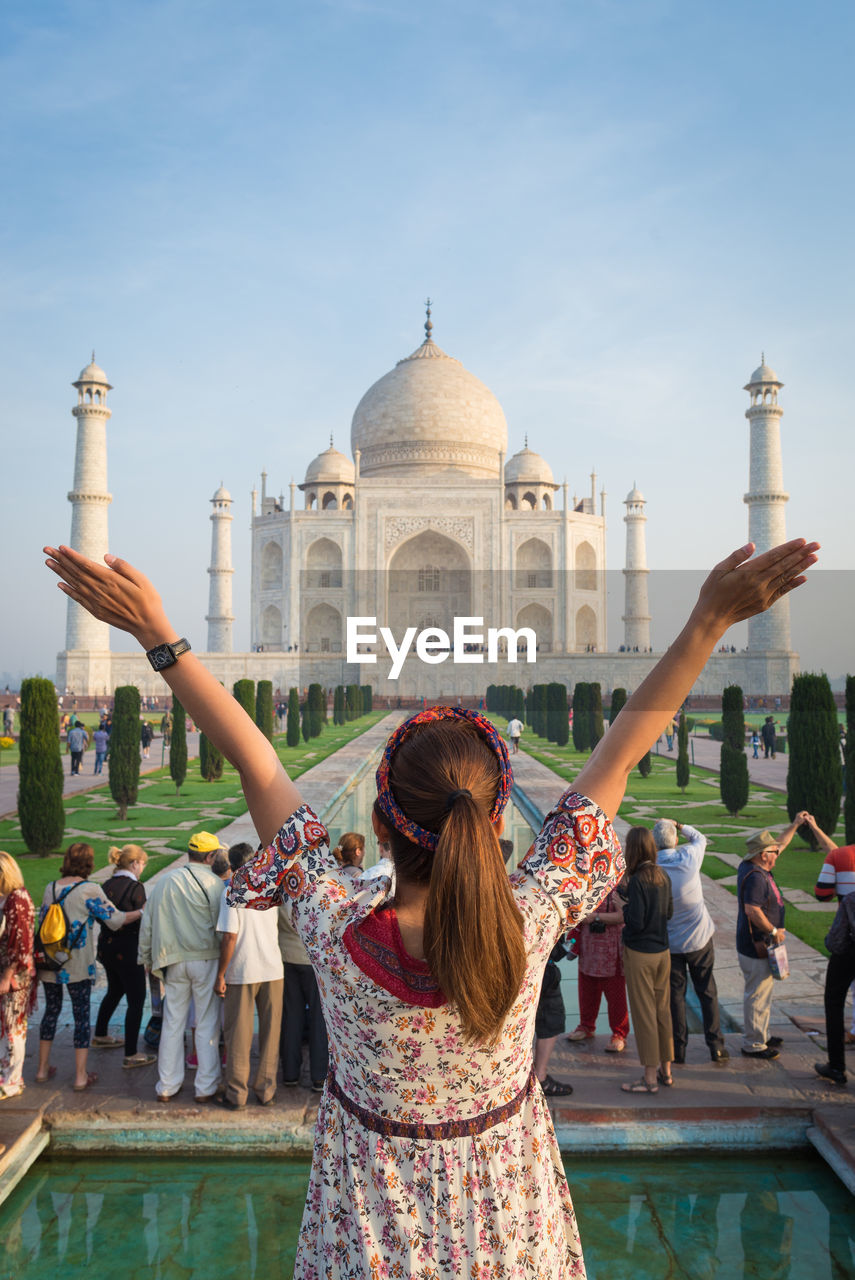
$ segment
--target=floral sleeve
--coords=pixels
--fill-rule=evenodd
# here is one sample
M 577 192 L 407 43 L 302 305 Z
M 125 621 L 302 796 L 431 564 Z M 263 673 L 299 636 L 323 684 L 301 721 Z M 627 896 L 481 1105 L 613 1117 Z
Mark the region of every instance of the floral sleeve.
M 8 896 L 5 907 L 6 929 L 5 945 L 9 962 L 17 972 L 28 974 L 34 972 L 33 959 L 34 906 L 30 897 L 26 890 L 13 890 Z
M 115 930 L 125 925 L 127 913 L 119 910 L 113 905 L 99 886 L 95 885 L 96 893 L 84 900 L 90 921 L 96 921 L 102 924 L 106 924 L 108 928 Z
M 571 928 L 593 912 L 622 876 L 625 866 L 619 842 L 610 821 L 595 803 L 576 792 L 568 791 L 550 813 L 520 867 L 518 874 L 533 882 L 557 910 L 564 929 Z
M 293 904 L 304 896 L 317 880 L 335 870 L 337 865 L 330 851 L 327 830 L 310 807 L 304 804 L 286 820 L 271 844 L 258 852 L 254 858 L 235 871 L 226 895 L 229 906 L 266 909 L 284 902 Z

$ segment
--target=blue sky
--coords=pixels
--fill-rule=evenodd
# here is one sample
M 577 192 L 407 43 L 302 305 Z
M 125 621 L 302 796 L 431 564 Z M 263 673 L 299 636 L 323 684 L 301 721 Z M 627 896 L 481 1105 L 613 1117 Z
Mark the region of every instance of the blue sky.
M 746 538 L 747 380 L 762 351 L 781 376 L 789 530 L 822 539 L 828 587 L 807 587 L 793 606 L 795 636 L 809 664 L 836 674 L 855 665 L 840 624 L 852 615 L 852 437 L 847 390 L 852 347 L 852 7 L 843 3 L 673 3 L 669 0 L 569 3 L 272 3 L 193 0 L 70 2 L 4 9 L 0 46 L 1 143 L 11 195 L 2 220 L 2 348 L 5 366 L 3 635 L 0 674 L 50 673 L 64 638 L 64 603 L 40 566 L 40 545 L 69 537 L 74 438 L 72 382 L 93 348 L 114 385 L 110 428 L 111 545 L 159 582 L 179 630 L 204 647 L 211 494 L 222 479 L 234 495 L 236 643 L 247 644 L 249 491 L 264 466 L 278 492 L 334 437 L 347 451 L 351 414 L 365 389 L 420 342 L 425 294 L 434 297 L 434 338 L 494 390 L 507 414 L 512 450 L 528 440 L 579 493 L 595 465 L 609 494 L 609 566 L 623 564 L 622 499 L 636 479 L 648 499 L 648 557 L 653 568 L 699 569 Z M 654 620 L 655 642 L 667 643 L 670 618 Z

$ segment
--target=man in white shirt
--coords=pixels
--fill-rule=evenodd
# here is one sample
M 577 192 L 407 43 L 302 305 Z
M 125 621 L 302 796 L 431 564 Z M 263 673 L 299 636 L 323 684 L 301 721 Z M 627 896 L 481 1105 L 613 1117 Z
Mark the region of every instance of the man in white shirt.
M 523 724 L 517 717 L 513 717 L 509 722 L 507 731 L 511 741 L 512 747 L 512 754 L 517 754 L 519 750 L 519 743 L 521 734 L 523 730 Z
M 717 992 L 714 976 L 714 924 L 704 901 L 701 880 L 701 868 L 707 841 L 705 836 L 691 826 L 663 818 L 654 825 L 653 835 L 657 850 L 657 861 L 672 882 L 673 914 L 667 925 L 671 962 L 670 999 L 674 1047 L 674 1062 L 683 1064 L 688 1042 L 685 1003 L 688 971 L 700 1005 L 706 1042 L 712 1061 L 722 1063 L 730 1058 L 721 1032 Z M 686 842 L 678 844 L 678 834 Z
M 250 1084 L 250 1056 L 253 1037 L 254 1016 L 257 1009 L 259 1030 L 259 1057 L 252 1087 L 260 1106 L 270 1105 L 275 1097 L 283 996 L 283 971 L 278 942 L 278 914 L 276 910 L 251 910 L 228 907 L 224 888 L 217 926 L 221 937 L 219 962 L 214 991 L 225 999 L 224 1028 L 226 1047 L 225 1091 L 218 1099 L 219 1104 L 232 1111 L 246 1107 Z M 246 844 L 246 860 L 253 855 L 252 847 Z

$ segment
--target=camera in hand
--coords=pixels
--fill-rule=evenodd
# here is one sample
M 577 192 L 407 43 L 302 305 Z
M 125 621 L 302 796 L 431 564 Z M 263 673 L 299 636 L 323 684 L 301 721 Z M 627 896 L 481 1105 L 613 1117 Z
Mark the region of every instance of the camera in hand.
M 598 934 L 603 934 L 606 930 L 606 924 L 602 920 L 595 918 L 591 919 L 589 923 L 589 929 L 591 933 Z

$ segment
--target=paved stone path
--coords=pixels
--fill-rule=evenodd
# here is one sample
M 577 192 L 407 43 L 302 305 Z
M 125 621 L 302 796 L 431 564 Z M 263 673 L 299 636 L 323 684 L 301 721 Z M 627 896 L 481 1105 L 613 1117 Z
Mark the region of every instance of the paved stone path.
M 72 775 L 70 771 L 71 761 L 70 754 L 61 755 L 64 777 L 64 796 L 93 790 L 109 781 L 109 758 L 105 761 L 102 775 L 94 775 L 94 752 L 90 749 L 84 755 L 81 774 Z M 18 765 L 2 765 L 0 769 L 0 818 L 16 814 L 19 777 Z M 156 736 L 152 744 L 150 760 L 141 759 L 141 776 L 153 772 L 169 762 L 168 748 L 164 751 L 162 737 Z M 187 733 L 188 759 L 197 758 L 199 736 L 198 732 Z
M 640 1074 L 632 1036 L 623 1055 L 605 1055 L 605 1035 L 577 1046 L 561 1040 L 550 1065 L 553 1074 L 573 1081 L 575 1093 L 553 1108 L 559 1137 L 565 1149 L 631 1149 L 729 1143 L 735 1146 L 799 1146 L 809 1126 L 819 1145 L 825 1144 L 855 1188 L 855 1124 L 851 1118 L 850 1093 L 826 1085 L 813 1074 L 812 1062 L 825 1055 L 791 1017 L 799 1015 L 803 1029 L 822 1025 L 821 981 L 824 964 L 819 956 L 793 938 L 791 954 L 794 976 L 776 995 L 774 1025 L 785 1040 L 779 1061 L 768 1063 L 741 1058 L 737 1033 L 726 1035 L 732 1059 L 725 1066 L 711 1064 L 701 1035 L 691 1035 L 685 1068 L 675 1068 L 675 1087 L 650 1096 L 622 1094 L 619 1084 Z M 13 1148 L 0 1161 L 0 1179 L 31 1151 L 43 1124 L 49 1127 L 54 1149 L 101 1149 L 106 1142 L 130 1151 L 162 1151 L 164 1142 L 179 1150 L 304 1151 L 310 1147 L 317 1099 L 303 1089 L 281 1089 L 273 1107 L 249 1107 L 237 1116 L 193 1102 L 191 1074 L 181 1095 L 165 1107 L 154 1100 L 155 1067 L 129 1072 L 121 1070 L 122 1050 L 93 1052 L 90 1060 L 101 1077 L 89 1093 L 73 1094 L 71 1032 L 68 1020 L 61 1023 L 53 1055 L 58 1074 L 48 1087 L 32 1084 L 39 1016 L 31 1025 L 25 1074 L 28 1089 L 18 1098 L 0 1104 L 0 1140 Z M 323 811 L 387 735 L 396 717 L 390 717 L 302 776 L 298 785 L 309 802 Z M 741 1016 L 741 981 L 732 945 L 736 899 L 713 881 L 704 882 L 718 932 L 717 977 L 725 1011 L 737 1024 Z M 523 754 L 514 759 L 516 778 L 531 805 L 545 813 L 567 785 L 544 766 Z M 228 841 L 245 837 L 248 830 L 239 818 L 222 836 Z
M 786 781 L 789 757 L 785 754 L 778 753 L 775 758 L 763 759 L 762 746 L 758 760 L 753 759 L 752 751 L 749 745 L 747 752 L 749 778 L 751 782 L 777 791 L 786 791 Z M 721 744 L 706 736 L 693 735 L 690 739 L 690 748 L 694 753 L 694 763 L 719 773 Z M 663 739 L 660 743 L 659 754 L 667 757 L 670 753 L 664 750 L 665 744 Z M 673 756 L 676 761 L 676 741 Z

